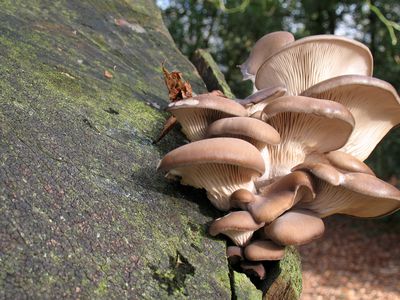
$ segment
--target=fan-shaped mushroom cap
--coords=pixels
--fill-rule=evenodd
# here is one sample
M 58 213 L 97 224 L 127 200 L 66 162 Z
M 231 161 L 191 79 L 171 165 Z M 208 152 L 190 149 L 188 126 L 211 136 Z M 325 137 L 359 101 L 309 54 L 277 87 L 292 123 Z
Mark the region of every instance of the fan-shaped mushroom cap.
M 190 143 L 173 150 L 167 154 L 160 162 L 158 166 L 158 170 L 167 171 L 167 177 L 173 178 L 177 177 L 181 177 L 181 183 L 190 185 L 196 188 L 203 188 L 207 190 L 208 197 L 214 206 L 222 210 L 227 210 L 230 208 L 229 197 L 234 191 L 243 188 L 253 191 L 254 186 L 253 180 L 264 172 L 264 161 L 259 151 L 254 146 L 247 142 L 240 139 L 228 138 L 214 138 Z
M 369 76 L 350 75 L 329 79 L 311 87 L 302 93 L 303 95 L 316 98 L 332 100 L 342 104 L 351 112 L 355 120 L 355 127 L 348 141 L 340 150 L 350 154 L 361 160 L 365 160 L 373 150 L 378 143 L 390 129 L 400 123 L 400 99 L 395 90 L 389 83 Z
M 232 208 L 240 208 L 244 210 L 247 210 L 247 206 L 251 203 L 257 200 L 256 196 L 251 192 L 245 189 L 240 189 L 231 194 L 230 199 L 230 203 Z
M 267 59 L 258 70 L 255 81 L 255 85 L 257 89 L 261 89 L 276 86 L 286 86 L 289 95 L 297 95 L 313 85 L 330 78 L 347 74 L 372 75 L 373 63 L 372 55 L 366 46 L 356 41 L 342 37 L 330 35 L 318 35 L 301 39 L 289 44 Z
M 248 117 L 233 117 L 231 118 L 226 118 L 218 120 L 214 122 L 209 126 L 207 130 L 206 137 L 232 137 L 239 138 L 245 140 L 249 142 L 255 146 L 260 150 L 267 144 L 275 145 L 280 142 L 280 135 L 273 127 L 266 123 L 260 120 Z
M 303 209 L 299 209 L 295 210 L 293 209 L 280 216 L 273 222 L 271 224 L 264 227 L 264 231 L 265 235 L 276 243 L 282 245 L 303 245 L 322 236 L 325 228 L 323 222 L 316 214 L 311 211 Z
M 251 261 L 256 261 L 275 260 L 279 260 L 283 258 L 285 253 L 285 247 L 278 245 L 271 241 L 267 240 L 258 240 L 251 243 L 245 247 L 244 252 L 246 258 Z
M 228 214 L 221 218 L 216 219 L 209 228 L 210 235 L 215 236 L 219 234 L 223 234 L 227 236 L 238 246 L 243 246 L 247 244 L 251 238 L 254 232 L 265 225 L 264 223 L 256 223 L 250 214 L 246 211 L 236 211 Z
M 266 106 L 263 112 L 263 119 L 278 131 L 281 137 L 281 143 L 273 147 L 267 145 L 270 158 L 270 163 L 266 165 L 266 172 L 260 180 L 268 179 L 278 176 L 282 176 L 288 174 L 291 168 L 304 161 L 305 157 L 311 153 L 316 152 L 324 153 L 338 149 L 345 144 L 352 131 L 354 124 L 354 119 L 348 110 L 342 105 L 336 102 L 326 100 L 326 101 L 305 97 L 297 96 L 285 96 L 273 101 Z
M 253 78 L 261 64 L 269 57 L 278 51 L 287 44 L 291 43 L 295 40 L 293 35 L 288 32 L 279 31 L 277 32 L 273 32 L 265 35 L 257 41 L 253 47 L 247 60 L 243 64 L 239 66 L 241 70 L 243 76 L 243 80 L 245 80 Z
M 321 217 L 325 217 L 337 213 L 350 215 L 360 217 L 377 217 L 386 215 L 394 212 L 400 208 L 400 191 L 393 186 L 379 179 L 372 175 L 363 173 L 342 173 L 336 170 L 336 172 L 339 176 L 337 180 L 333 180 L 331 175 L 327 175 L 327 170 L 332 173 L 332 170 L 322 163 L 315 165 L 305 163 L 298 167 L 310 171 L 316 178 L 314 186 L 315 186 L 316 198 L 306 203 L 300 202 L 295 206 L 305 208 L 313 211 Z
M 249 96 L 242 100 L 237 100 L 237 102 L 244 106 L 247 110 L 249 115 L 252 115 L 259 111 L 262 111 L 269 102 L 275 99 L 286 95 L 286 91 L 287 91 L 285 87 L 272 87 L 268 88 L 262 89 Z
M 216 120 L 227 117 L 238 116 L 247 116 L 247 111 L 243 106 L 236 102 L 227 98 L 218 96 L 210 93 L 211 94 L 203 94 L 190 98 L 170 103 L 167 110 L 171 112 L 182 126 L 182 131 L 190 141 L 196 141 L 204 138 L 208 125 Z
M 333 152 L 326 153 L 325 156 L 331 165 L 343 172 L 347 172 L 364 173 L 372 175 L 375 175 L 373 171 L 370 169 L 368 165 L 351 155 L 347 153 L 340 151 L 331 151 Z
M 301 200 L 306 201 L 311 201 L 314 197 L 313 188 L 311 178 L 311 176 L 304 172 L 298 171 L 287 174 L 275 182 L 267 186 L 260 189 L 261 196 L 255 196 L 257 200 L 252 202 L 247 205 L 248 210 L 252 215 L 256 222 L 264 222 L 267 224 L 272 222 L 283 213 L 293 207 L 298 202 Z

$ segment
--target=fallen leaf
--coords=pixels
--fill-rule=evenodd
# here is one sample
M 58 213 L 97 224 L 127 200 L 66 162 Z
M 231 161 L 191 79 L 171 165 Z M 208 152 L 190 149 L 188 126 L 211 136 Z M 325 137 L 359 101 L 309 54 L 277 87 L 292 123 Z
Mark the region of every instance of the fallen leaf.
M 183 99 L 192 97 L 193 94 L 191 84 L 183 80 L 182 73 L 178 71 L 174 71 L 170 72 L 165 68 L 163 62 L 162 66 L 162 70 L 164 75 L 164 80 L 169 92 L 169 99 L 172 103 Z M 165 122 L 162 130 L 157 139 L 153 140 L 153 144 L 157 143 L 169 133 L 173 128 L 176 125 L 177 121 L 174 116 L 170 116 Z
M 113 74 L 107 70 L 104 71 L 104 76 L 108 79 L 109 79 L 113 78 Z

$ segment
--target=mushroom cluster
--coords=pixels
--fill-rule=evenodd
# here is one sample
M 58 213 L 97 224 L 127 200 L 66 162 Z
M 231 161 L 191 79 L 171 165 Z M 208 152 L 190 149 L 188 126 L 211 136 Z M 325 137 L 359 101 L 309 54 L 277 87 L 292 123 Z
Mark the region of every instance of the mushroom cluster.
M 168 109 L 182 126 L 182 131 L 190 142 L 168 153 L 159 163 L 158 170 L 166 172 L 166 177 L 179 180 L 183 184 L 205 189 L 209 200 L 218 209 L 229 213 L 213 222 L 209 228 L 210 235 L 215 236 L 222 234 L 230 238 L 232 244 L 227 249 L 227 255 L 230 262 L 239 266 L 246 273 L 255 274 L 261 279 L 266 276 L 262 261 L 281 259 L 285 253 L 285 246 L 305 244 L 322 236 L 324 229 L 323 218 L 333 214 L 343 214 L 366 218 L 384 216 L 400 209 L 400 190 L 377 178 L 371 169 L 363 162 L 389 130 L 400 123 L 400 100 L 394 88 L 388 83 L 372 77 L 373 59 L 369 49 L 361 43 L 342 37 L 327 35 L 312 36 L 295 41 L 293 35 L 287 32 L 274 32 L 264 36 L 255 45 L 245 63 L 240 66 L 244 79 L 251 79 L 254 84 L 254 93 L 247 98 L 231 100 L 218 93 L 205 94 L 171 103 Z

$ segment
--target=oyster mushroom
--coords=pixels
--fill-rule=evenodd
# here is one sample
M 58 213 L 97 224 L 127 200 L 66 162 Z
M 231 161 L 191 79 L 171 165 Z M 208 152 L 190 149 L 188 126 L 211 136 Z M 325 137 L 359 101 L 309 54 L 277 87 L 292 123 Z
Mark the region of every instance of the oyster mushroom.
M 308 155 L 314 152 L 323 153 L 339 149 L 345 144 L 353 129 L 354 123 L 354 119 L 348 110 L 342 105 L 336 102 L 326 100 L 326 101 L 300 96 L 286 96 L 275 100 L 268 104 L 263 111 L 263 119 L 278 131 L 281 137 L 281 143 L 272 147 L 267 144 L 270 160 L 270 162 L 264 174 L 259 180 L 267 180 L 278 176 L 283 176 L 290 173 L 290 169 L 298 164 L 303 162 Z
M 247 110 L 249 115 L 252 116 L 256 113 L 263 110 L 268 103 L 273 100 L 282 96 L 286 95 L 286 88 L 282 87 L 273 87 L 269 88 L 262 89 L 247 97 L 241 100 L 237 100 L 237 102 L 244 106 Z
M 373 150 L 378 143 L 387 133 L 392 128 L 400 123 L 400 99 L 395 89 L 389 83 L 369 76 L 351 75 L 347 75 L 329 79 L 311 87 L 302 93 L 302 95 L 315 98 L 332 100 L 342 104 L 351 112 L 355 120 L 355 128 L 348 141 L 340 150 L 350 154 L 361 160 L 365 160 Z
M 206 137 L 231 137 L 243 139 L 251 143 L 260 151 L 263 158 L 266 163 L 265 167 L 268 168 L 270 159 L 267 145 L 277 145 L 280 141 L 280 135 L 272 126 L 260 120 L 248 117 L 235 117 L 231 118 L 225 118 L 216 121 L 209 126 L 207 130 Z
M 253 242 L 252 242 L 245 247 L 244 254 L 247 260 L 254 261 L 277 260 L 283 259 L 285 252 L 285 247 L 278 245 L 273 242 L 269 240 L 258 240 Z
M 260 89 L 277 86 L 286 86 L 288 95 L 298 95 L 308 88 L 320 82 L 333 77 L 350 74 L 355 74 L 371 76 L 373 68 L 373 59 L 370 51 L 366 46 L 356 41 L 342 37 L 331 35 L 318 35 L 300 39 L 285 46 L 279 51 L 265 60 L 258 70 L 255 79 L 255 85 L 257 89 Z
M 263 264 L 259 262 L 254 262 L 244 261 L 242 262 L 241 262 L 240 266 L 242 270 L 246 275 L 256 277 L 261 280 L 266 278 L 266 272 L 265 268 Z
M 170 103 L 167 110 L 173 114 L 182 127 L 183 132 L 190 141 L 196 141 L 204 138 L 208 125 L 217 120 L 223 118 L 235 116 L 247 116 L 247 112 L 245 108 L 237 102 L 224 97 L 218 96 L 214 93 L 204 94 L 190 98 Z
M 235 244 L 235 245 L 243 247 L 249 242 L 254 232 L 265 225 L 264 223 L 259 223 L 255 222 L 250 213 L 246 211 L 236 211 L 228 214 L 221 218 L 215 219 L 209 228 L 209 232 L 211 236 L 215 236 L 219 234 L 223 234 L 229 237 Z
M 241 247 L 237 246 L 228 246 L 226 249 L 226 254 L 228 261 L 231 265 L 235 265 L 244 260 L 244 257 L 243 250 Z
M 378 217 L 388 215 L 400 209 L 400 191 L 392 185 L 381 180 L 370 174 L 362 173 L 343 173 L 328 165 L 321 163 L 314 164 L 306 162 L 294 168 L 296 170 L 305 170 L 311 172 L 315 178 L 314 183 L 316 197 L 311 201 L 301 201 L 295 206 L 301 208 L 308 209 L 314 212 L 322 218 L 334 214 L 345 214 L 360 217 Z
M 292 209 L 276 219 L 274 222 L 264 227 L 264 232 L 265 236 L 280 245 L 286 246 L 289 245 L 301 245 L 306 244 L 313 240 L 320 238 L 323 234 L 325 229 L 323 221 L 318 215 L 311 211 L 304 209 Z
M 192 186 L 196 188 L 203 188 L 207 190 L 208 198 L 215 207 L 221 210 L 230 210 L 229 196 L 236 190 L 243 188 L 254 191 L 254 179 L 264 173 L 265 169 L 263 159 L 259 151 L 254 146 L 247 142 L 240 139 L 228 138 L 213 138 L 190 143 L 173 150 L 165 155 L 158 165 L 158 170 L 167 172 L 167 177 L 172 179 L 181 178 L 181 183 Z
M 264 61 L 269 57 L 280 50 L 284 46 L 291 43 L 295 40 L 293 35 L 290 32 L 279 31 L 266 34 L 256 42 L 252 49 L 248 58 L 243 64 L 239 66 L 241 70 L 243 76 L 243 80 L 247 80 L 249 79 L 254 80 L 254 77 L 257 71 Z

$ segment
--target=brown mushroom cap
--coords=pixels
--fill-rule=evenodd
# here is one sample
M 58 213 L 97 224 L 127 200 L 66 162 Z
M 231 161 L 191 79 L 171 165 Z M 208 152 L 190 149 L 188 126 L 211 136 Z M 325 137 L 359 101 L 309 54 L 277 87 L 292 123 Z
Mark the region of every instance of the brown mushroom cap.
M 249 204 L 253 202 L 257 200 L 256 199 L 255 195 L 251 192 L 245 189 L 240 189 L 231 194 L 230 199 L 231 207 L 234 208 L 240 208 L 244 210 L 247 210 L 248 203 Z
M 267 240 L 258 240 L 251 243 L 245 247 L 244 252 L 246 258 L 251 261 L 256 261 L 275 260 L 279 260 L 283 258 L 285 253 L 285 247 L 278 245 L 271 241 Z
M 236 211 L 228 214 L 221 218 L 216 219 L 209 228 L 210 235 L 215 236 L 219 234 L 223 234 L 227 236 L 238 246 L 243 246 L 247 244 L 256 230 L 264 226 L 264 223 L 256 223 L 250 214 L 246 211 Z
M 238 116 L 247 116 L 247 111 L 243 106 L 230 99 L 210 93 L 211 94 L 203 94 L 190 98 L 170 103 L 168 109 L 176 118 L 179 123 L 181 124 L 183 132 L 190 141 L 196 141 L 204 138 L 205 136 L 206 130 L 209 124 L 219 119 L 227 117 Z
M 252 215 L 256 222 L 265 222 L 266 224 L 270 223 L 285 212 L 294 206 L 298 201 L 312 201 L 315 195 L 314 195 L 311 176 L 304 172 L 297 171 L 289 174 L 283 177 L 271 184 L 261 189 L 261 196 L 255 196 L 257 200 L 249 203 L 247 206 L 248 210 Z
M 355 121 L 355 127 L 348 141 L 340 150 L 350 154 L 361 160 L 365 160 L 369 155 L 378 143 L 390 129 L 400 123 L 400 99 L 395 89 L 389 83 L 369 76 L 353 75 L 347 75 L 329 79 L 311 87 L 302 93 L 302 95 L 322 99 L 328 99 L 342 104 L 353 114 Z
M 337 213 L 350 215 L 358 217 L 380 217 L 394 212 L 400 208 L 400 191 L 393 186 L 379 179 L 372 175 L 363 173 L 343 173 L 336 171 L 340 175 L 338 180 L 333 181 L 326 175 L 328 168 L 321 168 L 322 164 L 318 164 L 319 170 L 315 172 L 315 166 L 311 165 L 305 165 L 316 178 L 315 183 L 316 195 L 315 199 L 307 203 L 299 202 L 296 206 L 314 211 L 321 217 L 325 217 Z
M 249 115 L 253 115 L 257 112 L 262 111 L 269 102 L 275 99 L 286 95 L 286 91 L 287 91 L 285 87 L 271 87 L 269 88 L 262 89 L 256 92 L 242 100 L 237 100 L 237 102 L 246 107 Z
M 255 75 L 258 69 L 265 60 L 272 55 L 277 52 L 283 47 L 288 44 L 294 42 L 294 37 L 291 33 L 282 31 L 274 32 L 265 35 L 256 42 L 252 49 L 248 58 L 240 67 L 241 71 L 243 75 L 243 79 L 246 80 Z
M 230 209 L 229 196 L 235 191 L 242 188 L 254 190 L 254 185 L 253 180 L 264 172 L 264 161 L 259 151 L 254 146 L 247 142 L 240 139 L 230 138 L 214 138 L 190 143 L 173 150 L 165 155 L 158 165 L 158 170 L 167 171 L 167 177 L 174 178 L 181 177 L 181 183 L 190 185 L 196 188 L 203 188 L 207 190 L 208 197 L 214 206 L 222 210 L 226 210 Z
M 261 89 L 276 86 L 285 86 L 288 90 L 288 95 L 297 95 L 312 86 L 320 82 L 333 77 L 350 74 L 355 74 L 372 76 L 373 62 L 372 56 L 368 48 L 364 45 L 356 41 L 347 38 L 330 35 L 318 35 L 304 38 L 288 44 L 279 51 L 267 59 L 258 70 L 256 76 L 255 83 L 256 89 Z
M 326 153 L 325 156 L 328 160 L 331 165 L 340 170 L 343 172 L 347 172 L 364 173 L 372 175 L 375 175 L 373 171 L 370 169 L 368 165 L 351 155 L 347 153 L 340 151 L 331 151 L 333 152 Z
M 233 265 L 237 264 L 244 259 L 243 249 L 241 247 L 237 246 L 228 246 L 226 249 L 226 255 L 228 260 L 231 265 Z
M 267 179 L 288 174 L 291 168 L 304 161 L 305 157 L 309 154 L 315 152 L 319 152 L 323 153 L 338 149 L 345 144 L 352 131 L 354 124 L 354 120 L 351 114 L 344 106 L 332 101 L 322 101 L 312 98 L 297 96 L 284 96 L 269 103 L 265 108 L 263 112 L 263 119 L 278 131 L 281 137 L 281 143 L 275 147 L 271 147 L 267 145 L 270 158 L 270 163 L 266 165 L 266 172 L 260 180 Z
M 242 269 L 243 273 L 244 273 L 249 276 L 254 276 L 262 280 L 263 278 L 264 280 L 266 276 L 266 272 L 265 268 L 262 263 L 251 262 L 247 261 L 242 261 L 244 262 L 241 262 L 240 266 Z
M 282 245 L 303 245 L 322 236 L 325 228 L 322 220 L 313 212 L 303 209 L 294 209 L 287 212 L 268 225 L 264 227 L 264 234 L 276 243 Z
M 249 142 L 255 146 L 259 149 L 263 148 L 267 144 L 277 145 L 280 141 L 280 137 L 279 134 L 273 127 L 266 123 L 260 120 L 248 117 L 233 117 L 231 118 L 226 118 L 218 120 L 214 122 L 209 126 L 207 130 L 206 137 L 218 137 L 222 136 L 240 138 L 245 140 Z

